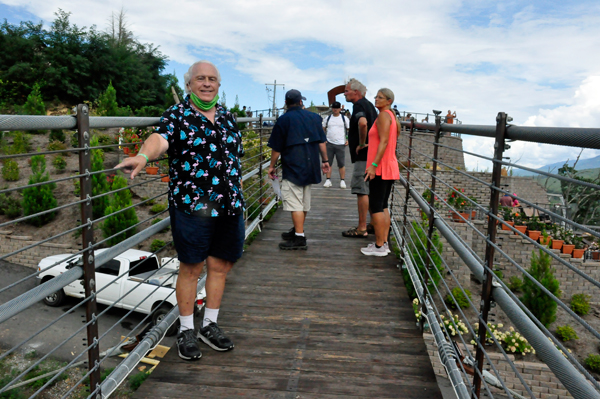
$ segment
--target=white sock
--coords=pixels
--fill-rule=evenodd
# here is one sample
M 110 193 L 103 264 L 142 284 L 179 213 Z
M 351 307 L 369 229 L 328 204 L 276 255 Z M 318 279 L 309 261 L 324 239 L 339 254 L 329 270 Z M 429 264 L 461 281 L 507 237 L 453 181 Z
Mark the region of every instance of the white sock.
M 188 316 L 179 316 L 180 323 L 180 327 L 179 332 L 182 332 L 186 330 L 194 329 L 194 315 L 192 314 Z
M 300 233 L 296 232 L 295 235 L 298 236 L 303 237 L 306 235 L 304 233 Z
M 205 327 L 212 322 L 217 323 L 218 313 L 219 313 L 219 309 L 210 309 L 206 307 L 205 310 L 203 323 L 202 327 Z

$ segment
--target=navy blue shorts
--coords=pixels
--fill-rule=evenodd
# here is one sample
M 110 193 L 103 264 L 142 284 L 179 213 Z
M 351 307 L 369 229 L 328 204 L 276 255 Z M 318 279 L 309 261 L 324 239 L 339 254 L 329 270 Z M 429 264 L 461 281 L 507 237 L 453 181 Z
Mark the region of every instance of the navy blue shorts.
M 201 263 L 209 256 L 214 257 L 234 263 L 242 256 L 245 237 L 245 226 L 243 215 L 235 216 L 203 217 L 188 214 L 170 206 L 169 211 L 173 238 L 179 261 L 186 263 Z

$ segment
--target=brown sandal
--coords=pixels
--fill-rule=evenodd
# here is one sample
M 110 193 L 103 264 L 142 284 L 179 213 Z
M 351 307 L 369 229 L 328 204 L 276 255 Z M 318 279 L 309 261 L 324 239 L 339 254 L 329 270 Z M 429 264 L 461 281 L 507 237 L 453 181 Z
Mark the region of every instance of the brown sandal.
M 341 233 L 345 237 L 360 238 L 364 238 L 368 237 L 368 234 L 366 230 L 359 230 L 356 228 L 352 228 L 348 230 Z

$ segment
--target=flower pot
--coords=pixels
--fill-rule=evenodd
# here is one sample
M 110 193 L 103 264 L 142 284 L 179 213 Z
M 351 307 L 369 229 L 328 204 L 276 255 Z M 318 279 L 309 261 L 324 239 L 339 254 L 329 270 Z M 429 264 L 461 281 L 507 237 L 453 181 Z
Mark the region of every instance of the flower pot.
M 539 239 L 540 244 L 544 245 L 548 245 L 550 243 L 551 237 L 549 236 L 544 238 L 543 236 L 540 236 Z
M 469 214 L 461 212 L 452 212 L 451 215 L 453 221 L 459 223 L 464 223 L 466 222 L 464 221 L 469 219 Z M 464 217 L 465 220 L 463 220 Z M 459 215 L 460 213 L 460 217 Z
M 573 250 L 572 254 L 573 258 L 582 258 L 585 252 L 585 249 L 573 249 Z
M 591 251 L 591 258 L 594 260 L 600 260 L 600 251 Z
M 123 147 L 123 151 L 125 155 L 126 153 L 126 155 L 130 153 L 130 148 L 128 147 Z
M 573 251 L 575 247 L 575 245 L 571 244 L 564 244 L 562 248 L 562 253 L 567 254 L 572 254 Z
M 131 152 L 131 150 L 128 154 L 129 157 L 133 157 L 137 156 L 137 153 Z
M 161 181 L 164 182 L 169 182 L 170 180 L 170 179 L 169 175 L 165 174 L 163 174 L 161 178 Z
M 510 221 L 505 221 L 502 225 L 502 230 L 509 230 L 510 232 L 511 228 L 509 226 L 513 226 L 514 226 L 514 222 Z M 510 225 L 508 226 L 507 227 L 507 224 Z M 505 222 L 506 224 L 504 224 Z
M 471 220 L 474 220 L 476 218 L 477 212 L 476 210 L 472 210 L 471 213 Z
M 525 225 L 521 225 L 519 226 L 514 226 L 514 228 L 520 232 L 520 233 L 525 234 L 527 230 L 527 226 Z M 518 235 L 516 231 L 514 234 L 517 235 Z
M 528 235 L 532 240 L 537 241 L 541 234 L 541 231 L 530 230 L 529 232 L 528 230 Z
M 552 249 L 561 249 L 563 245 L 564 241 L 563 240 L 559 240 L 553 239 L 552 242 Z
M 159 168 L 154 166 L 150 166 L 145 168 L 146 173 L 150 175 L 156 175 L 158 174 L 158 170 Z

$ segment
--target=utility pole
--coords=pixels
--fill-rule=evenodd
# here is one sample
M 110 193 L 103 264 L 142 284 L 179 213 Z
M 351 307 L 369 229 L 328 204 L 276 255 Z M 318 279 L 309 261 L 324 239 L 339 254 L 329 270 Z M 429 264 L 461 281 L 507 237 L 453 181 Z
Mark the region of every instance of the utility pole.
M 273 101 L 272 110 L 273 116 L 275 116 L 276 104 L 276 87 L 279 86 L 285 86 L 285 84 L 277 84 L 276 81 L 275 79 L 273 84 L 267 83 L 264 85 L 269 86 L 272 85 L 273 87 Z M 268 86 L 267 88 L 268 91 Z

